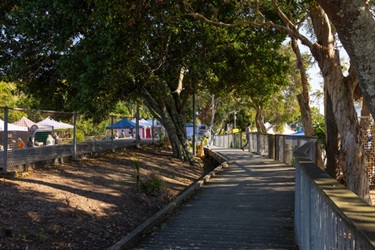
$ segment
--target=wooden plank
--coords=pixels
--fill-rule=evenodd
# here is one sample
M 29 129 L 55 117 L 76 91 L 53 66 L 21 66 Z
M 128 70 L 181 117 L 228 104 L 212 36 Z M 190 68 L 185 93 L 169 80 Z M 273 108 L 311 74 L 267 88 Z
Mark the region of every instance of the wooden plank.
M 231 150 L 223 153 L 225 157 L 229 159 L 228 169 L 213 178 L 193 197 L 168 220 L 149 236 L 142 239 L 134 249 L 177 249 L 181 248 L 194 249 L 242 249 L 261 248 L 284 249 L 297 249 L 294 232 L 294 171 L 292 167 L 263 158 L 249 157 L 249 153 L 236 150 Z

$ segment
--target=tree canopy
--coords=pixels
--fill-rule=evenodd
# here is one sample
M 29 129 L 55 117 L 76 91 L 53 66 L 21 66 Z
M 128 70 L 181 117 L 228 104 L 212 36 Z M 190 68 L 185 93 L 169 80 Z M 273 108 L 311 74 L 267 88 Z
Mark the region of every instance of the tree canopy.
M 231 89 L 235 89 L 238 96 L 250 95 L 255 99 L 255 94 L 262 100 L 269 100 L 279 85 L 283 85 L 286 59 L 278 53 L 278 49 L 285 36 L 275 30 L 261 29 L 254 31 L 237 27 L 227 29 L 213 26 L 197 20 L 186 12 L 186 3 L 161 1 L 114 1 L 110 2 L 102 0 L 87 1 L 73 0 L 66 1 L 48 0 L 25 1 L 5 0 L 0 7 L 1 14 L 0 53 L 3 59 L 0 63 L 1 73 L 6 76 L 8 81 L 14 81 L 20 89 L 37 100 L 33 108 L 55 109 L 82 112 L 99 120 L 106 114 L 116 111 L 116 105 L 121 101 L 140 98 L 148 108 L 154 117 L 159 118 L 167 129 L 176 157 L 192 159 L 187 152 L 188 145 L 186 141 L 185 127 L 187 112 L 191 113 L 189 102 L 194 92 L 206 91 L 219 96 Z M 238 20 L 237 5 L 195 2 L 194 7 L 213 17 L 228 20 Z M 266 10 L 268 16 L 277 21 L 275 13 Z

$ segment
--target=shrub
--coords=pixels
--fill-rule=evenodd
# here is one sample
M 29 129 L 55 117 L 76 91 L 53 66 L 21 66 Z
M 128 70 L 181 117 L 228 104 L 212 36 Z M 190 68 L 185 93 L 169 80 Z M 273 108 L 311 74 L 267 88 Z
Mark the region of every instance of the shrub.
M 77 130 L 76 137 L 76 142 L 84 142 L 84 133 L 82 132 L 78 132 Z
M 161 193 L 162 187 L 162 181 L 160 177 L 156 174 L 154 173 L 150 173 L 146 178 L 146 180 L 145 181 L 141 181 L 141 189 L 146 195 L 153 196 L 157 196 Z
M 141 165 L 139 161 L 140 160 L 134 160 L 135 168 L 135 173 L 134 175 L 136 180 L 136 184 L 138 188 L 139 192 L 143 191 L 146 195 L 153 196 L 157 196 L 161 193 L 162 189 L 162 181 L 160 177 L 156 174 L 154 173 L 150 173 L 150 174 L 146 176 L 144 181 L 142 181 L 140 174 Z

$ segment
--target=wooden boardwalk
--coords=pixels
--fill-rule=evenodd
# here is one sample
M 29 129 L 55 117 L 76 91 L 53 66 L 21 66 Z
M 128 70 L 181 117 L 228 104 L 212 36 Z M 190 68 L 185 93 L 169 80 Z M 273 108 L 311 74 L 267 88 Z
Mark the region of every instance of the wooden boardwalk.
M 213 178 L 206 184 L 191 198 L 170 218 L 162 224 L 160 228 L 138 242 L 132 249 L 298 249 L 295 242 L 293 213 L 294 207 L 294 168 L 271 160 L 252 155 L 248 152 L 236 149 L 224 149 L 214 148 L 213 150 L 225 156 L 228 160 L 228 168 Z

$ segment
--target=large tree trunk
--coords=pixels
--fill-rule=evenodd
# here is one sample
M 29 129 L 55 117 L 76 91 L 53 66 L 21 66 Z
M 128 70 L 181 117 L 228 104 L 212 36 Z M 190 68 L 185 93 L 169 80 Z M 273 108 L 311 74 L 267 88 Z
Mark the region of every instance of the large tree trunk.
M 326 157 L 327 155 L 326 171 L 332 178 L 339 179 L 340 173 L 338 167 L 338 161 L 337 157 L 339 152 L 339 138 L 337 126 L 332 108 L 333 104 L 329 93 L 325 87 L 324 91 L 325 93 L 324 97 L 325 105 L 324 105 L 326 132 Z
M 374 57 L 375 44 L 375 21 L 373 16 L 366 1 L 340 0 L 317 0 L 317 1 L 325 11 L 334 25 L 341 41 L 350 58 L 351 64 L 355 68 L 360 87 L 364 98 L 368 106 L 373 117 L 375 117 L 375 55 Z
M 263 109 L 262 107 L 257 105 L 255 109 L 256 110 L 255 121 L 257 129 L 258 132 L 263 133 L 267 133 L 267 130 L 264 124 L 263 117 Z
M 317 61 L 323 75 L 325 87 L 330 95 L 332 102 L 332 110 L 334 114 L 341 140 L 341 151 L 339 158 L 347 178 L 348 188 L 366 201 L 370 203 L 369 188 L 367 174 L 367 170 L 365 166 L 364 148 L 361 139 L 359 125 L 357 121 L 357 115 L 354 107 L 353 98 L 353 92 L 352 87 L 344 79 L 340 64 L 340 59 L 337 52 L 334 47 L 334 39 L 328 18 L 322 9 L 318 8 L 311 9 L 311 17 L 318 42 L 312 48 L 312 54 Z
M 307 75 L 306 70 L 304 64 L 302 55 L 299 48 L 297 39 L 291 36 L 292 44 L 292 48 L 296 56 L 297 60 L 297 66 L 299 70 L 301 78 L 302 89 L 302 93 L 300 93 L 297 97 L 300 109 L 302 124 L 303 124 L 304 132 L 306 136 L 315 136 L 315 135 L 312 123 L 310 104 L 309 105 L 310 100 Z M 324 163 L 322 159 L 322 154 L 321 149 L 322 148 L 318 147 L 316 157 L 318 166 L 323 169 L 324 167 Z
M 178 110 L 178 106 L 174 98 L 170 95 L 166 95 L 161 98 L 157 99 L 152 97 L 147 90 L 143 90 L 143 97 L 144 103 L 153 114 L 163 125 L 167 132 L 169 141 L 171 145 L 174 157 L 181 159 L 186 160 L 193 164 L 198 163 L 199 161 L 190 151 L 189 142 L 186 136 L 186 124 L 185 117 L 179 114 Z
M 215 111 L 215 96 L 216 95 L 212 94 L 211 99 L 211 115 L 210 130 L 211 134 L 213 132 L 212 130 L 214 127 Z
M 315 136 L 312 124 L 311 112 L 309 104 L 310 100 L 309 92 L 308 87 L 308 81 L 306 71 L 301 53 L 298 44 L 297 39 L 291 37 L 292 43 L 292 48 L 296 56 L 297 60 L 297 66 L 299 70 L 301 78 L 302 89 L 302 93 L 297 96 L 298 102 L 300 107 L 301 117 L 305 135 L 310 136 Z

